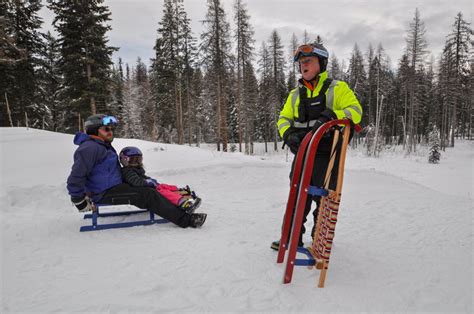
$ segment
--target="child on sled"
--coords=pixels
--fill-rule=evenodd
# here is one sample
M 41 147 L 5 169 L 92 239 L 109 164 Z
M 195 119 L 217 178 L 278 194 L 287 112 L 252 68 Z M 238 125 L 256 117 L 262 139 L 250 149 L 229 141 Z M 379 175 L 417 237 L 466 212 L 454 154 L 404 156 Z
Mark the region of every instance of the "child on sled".
M 136 147 L 129 146 L 122 149 L 119 155 L 120 162 L 122 165 L 122 177 L 124 182 L 136 187 L 154 187 L 158 192 L 172 203 L 188 213 L 192 213 L 200 206 L 201 200 L 187 185 L 186 188 L 179 188 L 174 185 L 159 183 L 153 178 L 146 176 L 144 167 L 143 166 L 143 153 Z

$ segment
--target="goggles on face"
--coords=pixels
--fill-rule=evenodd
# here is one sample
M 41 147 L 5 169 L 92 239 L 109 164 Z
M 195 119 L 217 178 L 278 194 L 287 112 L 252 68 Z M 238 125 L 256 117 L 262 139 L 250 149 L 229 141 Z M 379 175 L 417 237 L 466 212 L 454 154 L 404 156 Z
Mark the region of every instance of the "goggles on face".
M 294 53 L 294 62 L 297 62 L 300 57 L 303 56 L 314 56 L 328 58 L 329 54 L 325 51 L 321 49 L 319 49 L 311 45 L 306 44 L 299 47 L 298 48 Z
M 142 166 L 143 164 L 143 158 L 144 157 L 136 155 L 138 156 L 121 156 L 120 158 L 120 162 L 121 162 L 123 166 L 135 166 L 133 167 Z

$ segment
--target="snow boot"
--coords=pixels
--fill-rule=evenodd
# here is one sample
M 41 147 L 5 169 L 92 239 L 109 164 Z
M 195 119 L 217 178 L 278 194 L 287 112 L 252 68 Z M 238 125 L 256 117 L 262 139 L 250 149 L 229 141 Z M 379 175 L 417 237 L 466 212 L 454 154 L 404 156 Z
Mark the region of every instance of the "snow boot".
M 207 217 L 207 214 L 203 213 L 193 213 L 190 218 L 190 222 L 189 226 L 196 228 L 201 227 L 204 223 Z
M 199 198 L 195 198 L 197 199 L 186 199 L 179 207 L 184 211 L 189 214 L 190 214 L 194 213 L 197 208 L 199 208 L 199 207 L 201 203 L 201 199 Z

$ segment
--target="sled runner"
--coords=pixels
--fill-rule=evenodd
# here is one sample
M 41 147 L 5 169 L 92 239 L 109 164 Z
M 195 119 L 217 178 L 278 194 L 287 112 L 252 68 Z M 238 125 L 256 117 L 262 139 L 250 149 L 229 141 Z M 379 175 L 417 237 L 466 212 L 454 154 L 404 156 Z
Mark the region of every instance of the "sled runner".
M 159 224 L 167 223 L 168 221 L 162 218 L 156 219 L 155 215 L 152 211 L 146 210 L 125 211 L 121 212 L 111 212 L 103 213 L 99 212 L 99 208 L 107 206 L 116 206 L 118 205 L 99 204 L 95 204 L 95 208 L 91 214 L 85 214 L 83 219 L 91 219 L 93 224 L 89 225 L 81 226 L 80 232 L 95 231 L 100 230 L 120 228 L 125 228 L 129 227 L 146 225 Z M 132 215 L 141 214 L 144 213 L 149 213 L 149 219 L 136 221 L 101 224 L 98 223 L 98 217 L 107 217 L 128 216 Z
M 351 120 L 334 120 L 324 124 L 315 132 L 309 132 L 304 138 L 297 153 L 290 187 L 290 191 L 284 218 L 278 254 L 277 263 L 283 263 L 286 251 L 288 253 L 283 283 L 291 283 L 294 266 L 308 266 L 311 270 L 313 266 L 320 271 L 318 287 L 323 288 L 328 267 L 341 195 L 343 180 L 345 158 L 347 146 L 350 138 L 351 126 Z M 324 134 L 334 128 L 334 134 L 329 163 L 325 178 L 325 187 L 310 186 L 316 152 L 320 141 Z M 321 196 L 321 199 L 314 238 L 312 246 L 308 248 L 298 247 L 298 241 L 302 225 L 306 201 L 308 196 Z M 328 189 L 332 170 L 338 167 L 337 186 L 335 190 Z M 296 259 L 296 252 L 306 255 L 307 259 Z M 336 155 L 339 154 L 339 163 L 335 165 Z M 358 132 L 362 129 L 357 124 L 354 129 Z M 339 148 L 337 144 L 342 135 L 342 142 Z

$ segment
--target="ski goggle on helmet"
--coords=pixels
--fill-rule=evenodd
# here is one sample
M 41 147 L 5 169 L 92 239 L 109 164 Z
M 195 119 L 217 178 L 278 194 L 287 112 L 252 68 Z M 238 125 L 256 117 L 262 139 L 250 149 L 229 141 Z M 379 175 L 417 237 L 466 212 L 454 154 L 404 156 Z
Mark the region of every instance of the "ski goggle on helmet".
M 321 57 L 327 59 L 328 59 L 329 55 L 329 54 L 325 48 L 323 49 L 317 47 L 313 45 L 307 44 L 299 46 L 297 49 L 294 53 L 294 62 L 297 62 L 301 56 L 312 56 Z
M 143 155 L 140 149 L 136 148 L 138 147 L 129 146 L 122 149 L 119 155 L 119 159 L 121 164 L 125 167 L 130 166 L 135 167 L 142 166 L 143 164 Z
M 118 123 L 118 119 L 116 117 L 112 116 L 106 116 L 102 118 L 102 125 L 107 126 L 116 126 Z
M 89 134 L 93 134 L 97 135 L 97 131 L 100 127 L 105 126 L 107 126 L 113 128 L 117 126 L 118 124 L 118 120 L 116 117 L 108 115 L 102 114 L 97 114 L 89 117 L 87 119 L 84 124 L 84 127 L 88 135 Z

